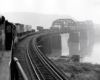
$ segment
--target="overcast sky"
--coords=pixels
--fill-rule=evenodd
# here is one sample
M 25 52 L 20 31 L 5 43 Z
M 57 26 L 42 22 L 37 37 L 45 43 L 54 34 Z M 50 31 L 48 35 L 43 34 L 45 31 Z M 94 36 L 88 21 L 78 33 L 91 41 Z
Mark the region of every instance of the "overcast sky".
M 90 19 L 94 21 L 92 22 L 99 23 L 100 21 L 100 0 L 0 0 L 0 13 L 7 12 L 25 12 L 23 11 L 28 12 L 42 13 L 49 14 L 56 14 L 65 15 L 69 15 L 77 19 L 78 20 L 85 20 Z

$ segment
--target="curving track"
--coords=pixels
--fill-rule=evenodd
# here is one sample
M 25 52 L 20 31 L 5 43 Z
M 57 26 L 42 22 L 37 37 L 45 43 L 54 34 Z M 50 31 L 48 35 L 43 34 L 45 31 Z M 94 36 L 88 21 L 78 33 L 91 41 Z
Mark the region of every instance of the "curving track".
M 24 50 L 24 52 L 20 54 L 17 55 L 19 56 L 18 59 L 21 60 L 20 62 L 22 66 L 22 67 L 24 70 L 29 80 L 69 80 L 62 72 L 58 70 L 56 66 L 45 56 L 44 56 L 38 48 L 37 45 L 36 41 L 38 37 L 42 36 L 40 35 L 44 35 L 47 33 L 38 33 L 40 34 L 36 34 L 28 38 L 24 43 L 25 44 L 27 44 L 23 46 Z
M 68 78 L 66 76 L 62 75 L 62 73 L 58 71 L 57 72 L 57 68 L 56 70 L 54 66 L 51 62 L 50 64 L 49 58 L 48 61 L 45 56 L 40 52 L 36 44 L 36 39 L 40 36 L 42 35 L 40 34 L 36 35 L 33 39 L 30 40 L 28 48 L 28 54 L 27 54 L 31 64 L 33 67 L 33 69 L 35 73 L 38 80 L 68 80 Z
M 14 57 L 17 57 L 21 65 L 24 70 L 25 73 L 28 78 L 28 80 L 34 80 L 33 73 L 31 69 L 31 67 L 29 63 L 28 64 L 28 59 L 26 54 L 27 52 L 26 53 L 27 47 L 27 45 L 28 41 L 34 36 L 30 36 L 20 41 L 16 47 L 13 51 L 14 51 Z M 19 80 L 23 80 L 21 74 L 19 74 Z

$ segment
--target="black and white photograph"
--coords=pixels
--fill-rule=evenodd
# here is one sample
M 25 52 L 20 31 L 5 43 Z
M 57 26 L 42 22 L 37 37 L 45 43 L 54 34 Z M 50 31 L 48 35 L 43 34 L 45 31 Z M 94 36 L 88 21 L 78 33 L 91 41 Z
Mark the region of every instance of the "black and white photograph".
M 0 80 L 100 80 L 100 0 L 0 0 Z

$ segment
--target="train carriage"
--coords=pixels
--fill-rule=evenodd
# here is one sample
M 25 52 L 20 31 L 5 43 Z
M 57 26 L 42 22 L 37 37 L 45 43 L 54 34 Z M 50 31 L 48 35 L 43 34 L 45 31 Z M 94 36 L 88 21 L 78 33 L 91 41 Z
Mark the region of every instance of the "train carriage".
M 24 25 L 24 32 L 26 33 L 30 33 L 31 29 L 32 31 L 32 26 L 30 25 Z
M 11 50 L 12 41 L 14 40 L 15 36 L 15 32 L 16 30 L 14 25 L 12 24 L 14 23 L 8 22 L 6 19 L 5 24 L 5 50 Z
M 24 29 L 24 24 L 16 23 L 15 24 L 18 36 L 17 34 L 18 38 L 19 37 L 23 35 Z
M 43 27 L 41 26 L 37 26 L 37 30 L 39 31 L 43 31 Z
M 18 23 L 13 23 L 6 20 L 5 21 L 5 17 L 4 16 L 0 16 L 0 49 L 1 51 L 4 47 L 5 45 L 5 50 L 11 50 L 12 41 L 13 41 L 15 45 L 18 41 L 19 37 L 23 37 L 23 34 L 25 36 L 29 33 L 31 32 L 32 28 L 32 26 L 31 25 L 27 25 Z

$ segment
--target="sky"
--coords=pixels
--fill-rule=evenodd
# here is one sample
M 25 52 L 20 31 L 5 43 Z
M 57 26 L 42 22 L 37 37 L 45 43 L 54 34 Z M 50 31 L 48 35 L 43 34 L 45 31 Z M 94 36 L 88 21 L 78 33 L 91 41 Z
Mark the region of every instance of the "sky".
M 0 13 L 11 12 L 33 12 L 37 13 L 52 14 L 67 15 L 69 15 L 73 17 L 78 20 L 88 20 L 88 19 L 93 21 L 94 23 L 98 23 L 99 25 L 100 17 L 100 0 L 0 0 Z

